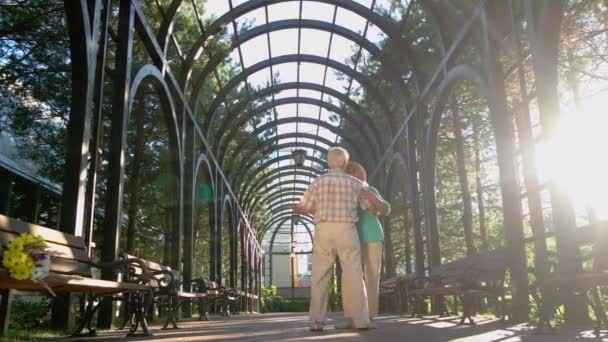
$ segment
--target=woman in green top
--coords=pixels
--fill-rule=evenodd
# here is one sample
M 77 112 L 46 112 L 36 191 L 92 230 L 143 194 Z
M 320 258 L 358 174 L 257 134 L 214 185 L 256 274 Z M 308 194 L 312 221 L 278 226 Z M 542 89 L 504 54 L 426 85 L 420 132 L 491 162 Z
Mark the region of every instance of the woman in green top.
M 376 197 L 364 194 L 363 199 L 368 201 L 371 209 L 359 211 L 359 217 L 357 225 L 358 229 L 361 246 L 362 261 L 364 269 L 364 279 L 367 291 L 370 320 L 378 316 L 379 284 L 382 260 L 383 242 L 383 230 L 377 215 L 387 215 L 390 211 L 390 204 L 382 198 L 377 190 L 367 183 L 367 173 L 363 166 L 354 162 L 349 162 L 346 167 L 345 172 L 359 179 L 367 184 L 367 190 Z

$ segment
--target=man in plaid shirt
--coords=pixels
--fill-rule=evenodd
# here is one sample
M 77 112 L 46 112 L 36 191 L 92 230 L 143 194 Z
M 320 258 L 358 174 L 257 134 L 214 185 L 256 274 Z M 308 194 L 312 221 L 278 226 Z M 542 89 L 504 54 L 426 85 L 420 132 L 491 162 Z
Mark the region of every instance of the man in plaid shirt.
M 359 329 L 369 329 L 369 316 L 366 291 L 363 280 L 360 244 L 356 224 L 358 219 L 357 210 L 360 206 L 365 209 L 374 205 L 375 196 L 364 189 L 364 183 L 357 179 L 344 173 L 344 169 L 349 159 L 348 151 L 339 147 L 329 149 L 328 159 L 329 172 L 318 177 L 309 187 L 299 204 L 293 206 L 293 210 L 299 213 L 314 213 L 315 231 L 313 246 L 312 276 L 311 280 L 310 331 L 322 331 L 325 320 L 329 290 L 329 283 L 333 267 L 337 256 L 340 262 L 342 270 L 342 292 L 345 316 L 352 321 L 352 326 Z

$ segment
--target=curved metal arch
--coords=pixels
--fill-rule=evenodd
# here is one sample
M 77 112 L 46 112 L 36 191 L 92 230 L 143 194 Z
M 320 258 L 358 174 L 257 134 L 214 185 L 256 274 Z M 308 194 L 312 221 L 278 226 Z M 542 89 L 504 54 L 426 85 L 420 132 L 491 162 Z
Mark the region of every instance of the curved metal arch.
M 252 182 L 245 185 L 241 190 L 238 196 L 239 200 L 243 198 L 250 188 L 255 188 L 259 183 L 272 176 L 278 173 L 283 173 L 294 170 L 294 165 L 286 165 L 279 167 L 275 168 L 261 176 L 262 177 L 255 178 Z M 318 175 L 323 171 L 313 167 L 303 165 L 296 168 L 300 170 L 305 170 Z
M 229 129 L 230 134 L 223 134 L 218 144 L 220 146 L 223 140 L 230 141 L 239 132 L 241 127 L 246 124 L 249 119 L 251 114 L 264 111 L 275 108 L 282 105 L 297 104 L 308 104 L 321 107 L 342 117 L 346 122 L 351 122 L 363 139 L 376 147 L 375 152 L 381 154 L 382 143 L 378 135 L 373 138 L 366 129 L 366 125 L 359 121 L 357 116 L 340 107 L 334 105 L 328 102 L 313 98 L 307 97 L 287 97 L 270 101 L 252 109 L 249 113 L 232 117 L 227 117 L 225 122 L 231 122 L 230 127 L 225 130 L 220 129 L 218 132 L 225 132 Z M 222 148 L 218 150 L 218 157 L 224 155 L 229 144 L 223 144 Z M 238 116 L 238 121 L 234 121 Z M 366 121 L 371 122 L 371 119 Z
M 284 204 L 276 207 L 269 211 L 273 215 L 286 211 L 290 211 L 292 210 L 290 205 L 288 204 Z
M 250 133 L 250 136 L 258 136 L 264 132 L 284 124 L 295 123 L 307 123 L 320 126 L 339 136 L 338 132 L 339 132 L 338 128 L 324 121 L 305 117 L 290 117 L 286 118 L 270 121 L 265 124 L 258 127 Z M 243 139 L 239 141 L 233 151 L 228 156 L 226 152 L 219 156 L 219 163 L 223 166 L 226 160 L 233 161 L 235 157 L 244 150 L 245 151 L 251 150 L 258 151 L 262 148 L 278 141 L 285 135 L 298 134 L 307 134 L 305 133 L 287 133 L 274 136 L 272 138 L 263 140 L 254 146 L 250 146 L 249 141 Z M 357 154 L 365 157 L 378 156 L 378 154 L 375 154 L 370 145 L 365 145 L 368 149 L 368 154 L 363 154 L 357 141 L 348 135 L 344 140 L 344 141 L 355 150 Z M 325 143 L 327 140 L 315 136 L 312 140 L 320 141 L 331 147 L 335 145 L 333 142 Z M 319 152 L 326 152 L 325 147 Z
M 334 97 L 339 100 L 345 105 L 355 110 L 356 112 L 361 113 L 361 117 L 365 122 L 365 124 L 371 128 L 373 135 L 383 148 L 390 135 L 380 134 L 378 128 L 368 115 L 365 115 L 361 106 L 351 99 L 349 96 L 334 89 L 320 84 L 305 82 L 288 82 L 286 83 L 280 83 L 273 86 L 266 87 L 250 96 L 250 101 L 238 103 L 237 107 L 228 114 L 217 132 L 213 140 L 218 142 L 216 148 L 219 149 L 223 141 L 230 141 L 238 131 L 232 129 L 228 135 L 224 134 L 229 128 L 235 117 L 247 109 L 250 104 L 260 99 L 285 90 L 296 89 L 305 89 L 327 94 Z M 380 108 L 385 108 L 388 112 L 388 106 L 386 103 L 380 104 Z M 220 134 L 221 138 L 217 139 Z
M 180 125 L 177 119 L 175 107 L 169 88 L 165 81 L 163 76 L 159 69 L 154 65 L 150 64 L 146 64 L 140 68 L 132 79 L 130 86 L 128 105 L 128 111 L 123 122 L 123 132 L 127 131 L 128 122 L 131 115 L 133 103 L 138 90 L 143 81 L 149 78 L 153 80 L 159 88 L 157 89 L 163 110 L 164 116 L 169 134 L 169 146 L 175 148 L 178 160 L 176 174 L 181 178 L 183 171 L 183 159 L 180 130 Z M 124 170 L 124 163 L 120 166 Z M 169 129 L 172 125 L 173 130 Z M 124 149 L 121 153 L 125 154 Z
M 291 160 L 294 158 L 290 155 L 284 155 L 269 159 L 260 165 L 252 172 L 246 172 L 249 170 L 245 170 L 247 176 L 241 177 L 240 178 L 241 174 L 237 174 L 235 177 L 235 189 L 237 189 L 236 193 L 240 193 L 242 188 L 251 182 L 255 181 L 258 174 L 264 171 L 268 167 L 273 164 L 286 160 Z M 327 161 L 317 158 L 313 156 L 307 156 L 307 160 L 321 167 L 320 172 L 327 168 Z
M 384 185 L 384 193 L 389 201 L 392 200 L 393 191 L 395 190 L 393 184 L 395 178 L 394 174 L 395 170 L 399 168 L 403 170 L 404 173 L 403 178 L 407 180 L 410 176 L 409 165 L 408 160 L 403 156 L 401 152 L 395 152 L 390 160 L 387 165 L 386 174 Z
M 273 234 L 271 237 L 271 241 L 269 241 L 269 251 L 272 256 L 272 251 L 274 243 L 274 239 L 273 237 L 277 234 L 279 229 L 281 229 L 283 224 L 287 221 L 291 220 L 291 218 L 287 217 L 278 222 L 274 223 L 275 231 L 271 234 Z M 311 241 L 313 241 L 313 236 L 312 231 L 309 225 L 310 224 L 314 224 L 312 220 L 300 218 L 295 224 L 301 223 L 306 229 Z M 269 228 L 265 230 L 264 235 L 273 229 L 273 227 L 269 227 Z M 262 238 L 263 240 L 263 235 Z
M 488 102 L 489 96 L 486 90 L 489 89 L 484 74 L 478 69 L 470 65 L 460 64 L 449 70 L 445 78 L 439 86 L 434 107 L 430 117 L 430 123 L 428 126 L 425 139 L 426 147 L 425 157 L 423 160 L 423 165 L 426 175 L 425 182 L 432 182 L 428 184 L 434 184 L 435 180 L 435 162 L 437 143 L 439 130 L 444 108 L 447 102 L 449 94 L 454 83 L 460 80 L 469 81 L 473 83 L 481 96 Z M 492 119 L 493 124 L 496 121 Z
M 257 191 L 262 187 L 277 179 L 284 178 L 282 177 L 301 176 L 315 178 L 319 175 L 316 173 L 299 171 L 297 170 L 294 170 L 283 173 L 276 174 L 261 182 L 255 187 L 250 190 L 243 199 L 244 203 L 248 203 L 254 196 L 258 196 Z
M 221 54 L 216 56 L 210 61 L 205 66 L 201 72 L 199 78 L 193 82 L 195 86 L 192 91 L 190 98 L 192 103 L 195 108 L 194 103 L 200 96 L 206 80 L 213 71 L 221 63 L 228 57 L 230 52 L 250 40 L 262 35 L 271 33 L 277 31 L 293 28 L 306 28 L 329 32 L 343 37 L 357 44 L 367 51 L 383 65 L 389 69 L 388 77 L 403 89 L 404 84 L 400 76 L 402 72 L 398 70 L 396 65 L 389 56 L 371 42 L 359 34 L 341 26 L 322 21 L 303 19 L 288 19 L 261 25 L 246 31 L 238 33 L 232 40 L 232 45 Z M 215 109 L 211 114 L 211 122 L 215 117 Z
M 288 216 L 293 216 L 291 212 L 286 212 L 281 214 L 274 217 L 265 224 L 260 231 L 260 233 L 265 234 L 268 229 L 268 227 L 274 224 Z M 309 215 L 300 215 L 300 219 L 306 218 L 312 221 L 313 220 L 311 216 Z
M 308 187 L 309 183 L 305 181 L 301 180 L 290 180 L 292 181 L 287 181 L 276 183 L 268 187 L 266 191 L 267 198 L 269 198 L 279 193 L 284 190 L 288 190 L 286 189 L 281 189 L 281 187 L 286 187 L 284 186 L 288 184 L 293 186 L 289 187 L 293 189 L 295 187 L 294 183 L 304 185 Z M 256 203 L 251 203 L 252 205 L 249 205 L 250 203 L 245 203 L 249 207 L 253 209 L 255 204 L 258 202 L 256 200 Z
M 257 9 L 277 3 L 286 2 L 292 0 L 250 0 L 234 8 L 220 17 L 210 25 L 205 34 L 201 35 L 194 44 L 187 57 L 184 64 L 186 66 L 182 76 L 182 83 L 185 87 L 190 77 L 195 60 L 199 58 L 208 39 L 215 35 L 221 34 L 222 29 L 231 22 L 244 15 Z M 399 39 L 400 31 L 396 24 L 385 17 L 379 15 L 368 8 L 355 2 L 347 0 L 308 0 L 318 2 L 327 3 L 351 11 L 368 20 L 386 34 L 390 39 Z
M 294 143 L 288 143 L 272 146 L 260 152 L 264 154 L 272 153 L 273 151 L 290 148 L 297 147 L 301 147 L 308 148 L 319 151 L 323 153 L 326 152 L 323 148 L 312 144 L 306 143 L 298 143 L 292 142 Z M 236 172 L 236 174 L 241 174 L 240 170 L 247 170 L 255 164 L 257 160 L 254 158 L 249 158 L 249 161 L 242 167 L 235 168 L 231 166 L 230 170 L 234 169 Z M 228 175 L 232 179 L 232 175 Z
M 261 61 L 245 69 L 227 83 L 216 97 L 210 106 L 202 126 L 203 132 L 207 134 L 212 120 L 219 107 L 236 86 L 242 82 L 248 77 L 254 73 L 276 65 L 290 63 L 300 63 L 302 62 L 323 65 L 341 72 L 354 79 L 366 89 L 368 95 L 375 98 L 381 98 L 382 95 L 375 85 L 373 81 L 363 74 L 340 62 L 315 55 L 301 54 L 292 54 L 288 55 L 284 55 Z M 198 107 L 199 101 L 195 101 L 194 113 L 198 113 Z M 387 113 L 392 112 L 387 108 Z M 394 128 L 395 122 L 391 122 Z M 388 118 L 391 114 L 386 114 Z
M 173 31 L 178 12 L 181 7 L 183 0 L 173 0 L 165 12 L 164 18 L 161 24 L 158 35 L 158 40 L 164 56 L 166 57 L 169 43 L 169 38 Z
M 302 117 L 290 117 L 272 121 L 260 126 L 251 133 L 252 135 L 257 136 L 264 131 L 279 125 L 291 123 L 309 123 L 321 126 L 327 129 L 331 132 L 337 135 L 337 128 L 326 123 L 325 122 L 314 119 Z M 287 144 L 277 145 L 274 149 L 270 149 L 271 151 L 280 149 L 278 146 L 283 146 L 280 148 L 299 147 L 308 147 L 319 150 L 321 153 L 326 152 L 326 150 L 318 146 L 305 143 L 285 143 Z M 362 161 L 369 164 L 370 160 L 364 159 L 371 156 L 363 154 L 358 148 L 358 144 L 350 137 L 343 137 L 345 142 L 355 150 L 358 154 L 364 158 Z M 233 170 L 232 163 L 235 159 L 235 156 L 239 154 L 246 144 L 247 143 L 241 141 L 228 158 L 222 158 L 222 162 L 226 159 L 232 162 L 227 169 L 229 170 Z M 262 146 L 266 145 L 264 141 L 255 146 L 250 146 L 250 149 L 258 149 Z M 373 157 L 379 157 L 373 154 L 373 151 L 370 151 Z M 369 144 L 365 146 L 369 148 Z M 265 149 L 262 153 L 266 153 Z
M 272 196 L 267 197 L 266 202 L 269 203 L 273 203 L 273 202 L 281 199 L 282 197 L 289 196 L 303 195 L 307 189 L 306 188 L 296 187 L 290 187 L 289 189 L 285 189 L 285 191 L 276 193 Z
M 270 202 L 269 200 L 272 196 L 275 202 L 281 200 L 287 196 L 287 194 L 296 189 L 295 184 L 294 186 L 282 187 L 278 187 L 280 188 L 275 190 L 275 187 L 269 187 L 267 191 L 272 191 L 272 194 L 268 194 L 266 197 L 260 196 L 254 197 L 250 199 L 251 203 L 248 203 L 252 209 L 256 210 L 260 204 L 265 203 L 267 206 Z M 291 184 L 292 183 L 286 182 L 282 183 L 287 183 Z M 304 194 L 306 191 L 304 189 Z
M 207 174 L 212 187 L 212 192 L 215 193 L 216 189 L 214 177 L 212 177 L 213 172 L 211 163 L 210 162 L 206 154 L 204 153 L 200 153 L 197 158 L 193 175 L 194 176 L 194 180 L 193 184 L 197 184 L 201 165 L 203 164 L 207 166 L 206 171 L 207 169 Z
M 282 202 L 289 203 L 299 202 L 302 196 L 297 194 L 304 194 L 302 193 L 298 193 L 290 192 L 290 194 L 286 194 L 286 192 L 283 193 L 284 198 L 276 198 L 278 199 L 272 202 L 266 202 L 267 204 L 268 209 L 271 210 L 281 205 Z
M 273 255 L 274 243 L 276 236 L 280 229 L 276 229 L 275 230 L 272 234 L 271 239 L 269 243 L 269 252 L 271 259 Z M 311 242 L 312 240 L 312 234 L 309 227 L 307 226 L 305 226 L 308 231 L 309 235 L 310 237 L 311 235 Z M 289 218 L 287 218 L 279 224 L 284 224 L 285 221 L 289 220 Z M 280 225 L 278 227 L 280 228 Z
M 247 193 L 251 191 L 250 189 L 255 189 L 260 184 L 268 179 L 272 179 L 276 174 L 280 174 L 287 175 L 287 172 L 290 172 L 294 170 L 293 164 L 284 166 L 272 169 L 271 171 L 256 179 L 251 183 L 247 184 L 242 190 L 242 192 L 238 196 L 238 200 L 246 198 Z M 300 170 L 305 170 L 312 174 L 319 175 L 322 171 L 312 167 L 306 166 L 296 167 Z
M 287 216 L 283 215 L 280 220 L 276 221 L 270 226 L 264 227 L 262 232 L 263 236 L 274 229 L 280 229 L 286 221 L 292 220 L 292 217 Z M 298 220 L 294 223 L 297 224 L 302 223 L 300 224 L 304 225 L 312 242 L 314 237 L 313 236 L 312 230 L 308 224 L 314 225 L 313 220 L 307 217 L 300 216 Z M 270 248 L 270 241 L 269 246 Z

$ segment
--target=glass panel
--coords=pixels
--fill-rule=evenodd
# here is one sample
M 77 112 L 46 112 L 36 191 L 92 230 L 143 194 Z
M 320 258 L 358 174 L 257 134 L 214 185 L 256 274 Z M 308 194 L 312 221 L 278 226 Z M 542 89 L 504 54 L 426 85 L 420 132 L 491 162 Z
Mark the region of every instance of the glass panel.
M 336 24 L 347 28 L 355 32 L 362 33 L 364 29 L 364 26 L 367 20 L 353 12 L 342 8 L 338 8 L 338 11 L 336 20 Z
M 262 35 L 245 43 L 241 45 L 241 50 L 243 54 L 243 58 L 244 62 L 246 68 L 261 61 L 265 60 L 269 58 L 268 54 L 267 45 L 268 40 L 266 35 Z
M 302 29 L 301 34 L 301 53 L 315 55 L 325 57 L 327 56 L 327 52 L 329 45 L 329 41 L 330 33 L 325 31 L 316 30 L 310 29 Z
M 321 83 L 323 79 L 323 74 L 326 67 L 320 64 L 306 63 L 300 63 L 300 81 L 302 82 L 317 83 Z
M 285 30 L 276 31 L 270 33 L 271 41 L 271 52 L 273 57 L 282 56 L 280 55 L 297 54 L 298 38 L 298 29 L 287 29 Z
M 234 21 L 238 24 L 237 25 L 239 32 L 254 27 L 265 24 L 265 11 L 263 7 L 250 12 L 245 14 L 241 16 Z
M 286 63 L 273 66 L 273 71 L 275 75 L 275 79 L 276 83 L 297 82 L 297 63 Z
M 309 1 L 303 1 L 302 19 L 310 19 L 323 21 L 332 23 L 335 6 L 328 4 Z
M 274 21 L 290 19 L 298 19 L 299 15 L 300 1 L 290 1 L 287 2 L 275 4 L 268 6 L 269 21 Z
M 300 104 L 299 107 L 299 113 L 300 117 L 305 117 L 317 119 L 318 117 L 319 108 L 320 107 L 309 104 Z
M 276 94 L 275 95 L 275 99 L 291 97 L 296 97 L 297 95 L 297 89 L 286 89 L 288 90 L 284 90 Z
M 300 89 L 299 92 L 300 97 L 305 97 L 309 98 L 320 99 L 321 97 L 321 92 L 315 91 L 317 90 L 304 89 Z

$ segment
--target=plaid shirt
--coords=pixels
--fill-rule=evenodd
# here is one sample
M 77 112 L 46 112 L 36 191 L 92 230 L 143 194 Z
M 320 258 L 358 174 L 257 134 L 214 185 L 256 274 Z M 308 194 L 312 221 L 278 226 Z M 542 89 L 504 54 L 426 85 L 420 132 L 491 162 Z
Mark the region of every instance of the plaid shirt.
M 307 210 L 314 212 L 314 222 L 350 222 L 354 223 L 358 221 L 358 214 L 357 210 L 360 204 L 359 197 L 360 192 L 364 187 L 364 183 L 351 176 L 339 171 L 330 171 L 314 180 L 302 198 L 300 205 Z M 367 208 L 367 203 L 361 203 L 362 207 Z

